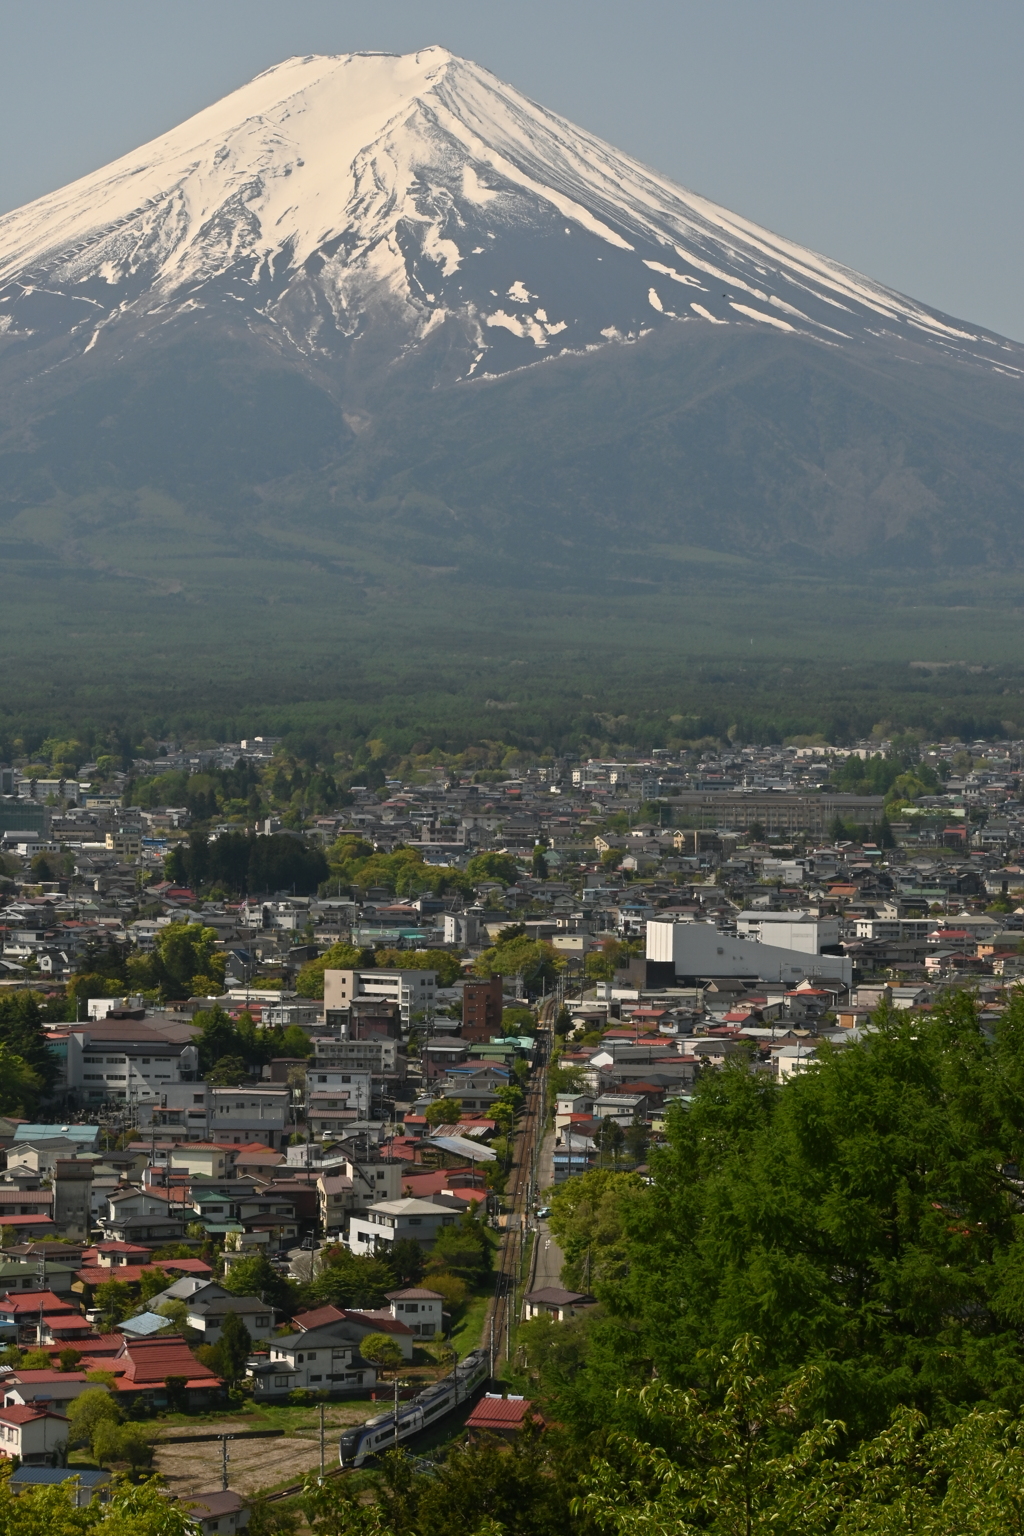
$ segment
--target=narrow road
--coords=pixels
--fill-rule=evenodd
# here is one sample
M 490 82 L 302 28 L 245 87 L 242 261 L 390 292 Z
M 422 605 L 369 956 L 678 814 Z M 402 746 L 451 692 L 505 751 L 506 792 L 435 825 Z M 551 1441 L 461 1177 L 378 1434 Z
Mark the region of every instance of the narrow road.
M 550 1234 L 547 1221 L 542 1220 L 537 1223 L 536 1252 L 532 1289 L 537 1290 L 554 1286 L 561 1286 L 560 1274 L 563 1261 L 562 1251 Z M 555 1134 L 552 1128 L 545 1137 L 540 1152 L 538 1180 L 542 1200 L 553 1184 L 553 1153 L 555 1141 Z

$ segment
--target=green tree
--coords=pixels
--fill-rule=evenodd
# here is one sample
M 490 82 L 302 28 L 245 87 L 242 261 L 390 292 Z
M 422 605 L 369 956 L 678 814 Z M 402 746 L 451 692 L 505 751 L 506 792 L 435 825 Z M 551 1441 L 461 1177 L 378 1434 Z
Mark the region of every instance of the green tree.
M 0 1476 L 0 1527 L 11 1536 L 84 1536 L 95 1530 L 106 1536 L 194 1536 L 194 1525 L 186 1507 L 169 1500 L 156 1478 L 139 1483 L 122 1480 L 113 1480 L 108 1503 L 94 1501 L 77 1508 L 74 1502 L 76 1489 L 73 1484 L 33 1487 L 15 1494 L 11 1491 L 9 1476 Z
M 52 1359 L 49 1351 L 42 1348 L 38 1348 L 26 1351 L 18 1363 L 21 1369 L 30 1370 L 47 1370 L 52 1369 Z
M 537 1020 L 533 1010 L 525 1007 L 509 1007 L 503 1009 L 501 1022 L 503 1031 L 506 1035 L 535 1035 L 537 1030 Z
M 358 1309 L 374 1309 L 385 1305 L 387 1292 L 395 1287 L 395 1273 L 382 1258 L 357 1256 L 341 1245 L 333 1245 L 320 1251 L 321 1267 L 305 1289 L 304 1296 L 311 1305 L 327 1304 Z
M 96 1385 L 85 1390 L 68 1404 L 69 1436 L 72 1444 L 84 1444 L 93 1448 L 98 1427 L 109 1425 L 118 1426 L 122 1421 L 123 1415 L 111 1392 L 104 1386 Z
M 381 968 L 394 968 L 435 971 L 439 985 L 446 988 L 451 986 L 462 976 L 462 965 L 458 956 L 445 949 L 407 950 L 382 948 L 375 952 L 375 964 Z
M 224 1009 L 217 1005 L 213 1009 L 199 1011 L 194 1015 L 193 1023 L 199 1032 L 195 1040 L 199 1053 L 200 1071 L 205 1075 L 219 1060 L 242 1055 L 242 1042 L 236 1025 Z
M 42 1084 L 40 1077 L 21 1056 L 14 1053 L 4 1041 L 0 1038 L 0 1113 L 23 1116 L 35 1110 L 38 1103 Z
M 659 1382 L 631 1394 L 641 1417 L 642 1433 L 614 1432 L 608 1454 L 597 1459 L 581 1480 L 585 1491 L 575 1507 L 601 1531 L 632 1533 L 668 1530 L 750 1536 L 781 1530 L 810 1535 L 817 1527 L 807 1519 L 812 1506 L 819 1521 L 822 1515 L 818 1496 L 838 1427 L 827 1423 L 807 1428 L 804 1404 L 816 1384 L 813 1377 L 799 1376 L 779 1392 L 759 1370 L 760 1354 L 756 1341 L 741 1339 L 720 1365 L 713 1395 L 681 1391 Z
M 900 1403 L 939 1416 L 983 1399 L 1017 1402 L 1024 1386 L 1024 1353 L 1018 1335 L 1024 1312 L 1024 1238 L 1011 1177 L 1024 1151 L 1024 999 L 1013 997 L 993 1030 L 981 1028 L 973 1000 L 961 994 L 942 1001 L 929 1017 L 876 1013 L 875 1032 L 841 1050 L 821 1047 L 815 1069 L 779 1088 L 737 1066 L 699 1081 L 690 1111 L 669 1111 L 667 1145 L 650 1153 L 653 1184 L 636 1190 L 623 1214 L 623 1261 L 616 1273 L 594 1287 L 613 1313 L 596 1332 L 609 1386 L 640 1368 L 685 1385 L 702 1346 L 725 1352 L 744 1333 L 765 1338 L 766 1366 L 780 1378 L 813 1363 L 821 1367 L 820 1411 L 844 1419 L 854 1437 L 878 1432 Z M 637 1332 L 622 1330 L 624 1317 L 635 1319 Z
M 514 858 L 510 855 L 497 852 L 483 852 L 474 856 L 467 862 L 465 873 L 471 882 L 498 881 L 506 885 L 514 884 L 520 878 L 520 871 Z
M 595 980 L 613 981 L 617 971 L 626 967 L 633 956 L 642 952 L 639 943 L 619 941 L 613 938 L 607 938 L 601 941 L 600 948 L 585 955 L 584 965 L 585 973 L 588 978 Z
M 359 1350 L 362 1356 L 383 1371 L 397 1372 L 403 1361 L 402 1351 L 392 1338 L 382 1333 L 370 1333 L 360 1341 Z
M 480 1285 L 491 1269 L 491 1251 L 484 1226 L 475 1215 L 464 1212 L 455 1226 L 441 1229 L 427 1257 L 426 1265 L 428 1286 L 432 1283 L 430 1277 L 433 1273 L 448 1272 L 463 1280 L 470 1286 Z
M 234 1295 L 243 1296 L 258 1295 L 270 1306 L 282 1311 L 294 1310 L 298 1300 L 298 1288 L 276 1270 L 261 1252 L 235 1261 L 225 1271 L 221 1284 Z
M 424 1114 L 427 1124 L 433 1127 L 456 1124 L 461 1120 L 463 1109 L 462 1100 L 440 1098 L 435 1100 L 426 1107 Z
M 624 1136 L 626 1148 L 630 1157 L 638 1164 L 642 1163 L 647 1154 L 650 1138 L 648 1127 L 641 1119 L 634 1118 L 633 1122 L 625 1129 Z
M 413 1239 L 403 1238 L 391 1244 L 388 1254 L 388 1264 L 399 1284 L 403 1286 L 416 1286 L 424 1274 L 425 1259 L 422 1245 Z
M 108 1328 L 114 1327 L 131 1314 L 133 1303 L 133 1291 L 129 1284 L 115 1280 L 100 1282 L 95 1288 L 94 1295 L 95 1306 L 102 1312 L 104 1322 Z
M 96 1424 L 92 1439 L 92 1454 L 100 1466 L 114 1462 L 127 1462 L 134 1472 L 152 1464 L 154 1451 L 152 1431 L 137 1423 L 120 1423 L 103 1419 Z
M 217 1355 L 217 1373 L 233 1385 L 245 1375 L 247 1362 L 252 1348 L 252 1339 L 241 1317 L 236 1312 L 228 1312 L 224 1318 L 220 1338 L 214 1347 Z
M 451 1536 L 452 1531 L 470 1533 L 474 1536 L 568 1536 L 582 1529 L 570 1516 L 569 1497 L 574 1487 L 564 1475 L 550 1437 L 529 1420 L 511 1445 L 494 1438 L 456 1446 L 427 1475 L 418 1471 L 405 1452 L 388 1452 L 381 1460 L 375 1491 L 376 1507 L 367 1507 L 364 1496 L 350 1478 L 329 1482 L 308 1478 L 301 1503 L 316 1536 L 371 1536 Z
M 60 1071 L 56 1056 L 50 1051 L 43 1028 L 44 1022 L 43 1000 L 39 993 L 31 991 L 21 991 L 0 997 L 0 1043 L 9 1050 L 12 1068 L 23 1095 L 29 1095 L 30 1083 L 26 1077 L 17 1075 L 23 1070 L 16 1065 L 18 1059 L 35 1075 L 44 1090 L 50 1090 L 56 1085 Z
M 430 1272 L 426 1285 L 442 1296 L 445 1309 L 450 1313 L 456 1313 L 464 1306 L 469 1294 L 469 1286 L 465 1279 L 445 1269 L 438 1269 Z
M 236 1086 L 246 1080 L 250 1075 L 250 1070 L 240 1056 L 222 1056 L 205 1074 L 205 1081 L 212 1086 Z
M 562 1279 L 567 1286 L 585 1291 L 592 1290 L 599 1284 L 628 1273 L 629 1249 L 626 1233 L 627 1213 L 644 1188 L 638 1175 L 599 1168 L 557 1186 L 550 1193 L 551 1214 L 548 1227 L 563 1253 Z
M 497 944 L 482 953 L 473 964 L 475 974 L 486 977 L 496 975 L 521 977 L 525 986 L 535 992 L 544 984 L 551 984 L 565 965 L 565 957 L 545 941 L 536 941 L 521 937 Z
M 328 969 L 349 970 L 363 966 L 365 953 L 361 948 L 340 941 L 316 959 L 305 964 L 298 973 L 295 985 L 299 995 L 312 998 L 322 998 L 324 994 L 324 971 Z
M 601 1119 L 594 1134 L 594 1140 L 603 1161 L 609 1158 L 617 1165 L 625 1139 L 623 1128 L 610 1116 Z

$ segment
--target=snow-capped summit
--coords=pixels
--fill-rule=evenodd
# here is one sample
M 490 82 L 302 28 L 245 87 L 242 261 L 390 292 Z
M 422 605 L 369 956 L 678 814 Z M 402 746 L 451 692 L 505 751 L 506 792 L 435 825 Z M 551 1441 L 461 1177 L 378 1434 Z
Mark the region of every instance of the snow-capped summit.
M 411 55 L 359 54 L 289 58 L 145 147 L 0 219 L 0 349 L 58 342 L 68 355 L 119 352 L 155 326 L 228 315 L 311 360 L 329 364 L 376 335 L 389 356 L 404 355 L 440 330 L 447 334 L 446 367 L 451 378 L 500 373 L 545 356 L 631 339 L 665 324 L 735 325 L 806 334 L 830 345 L 908 334 L 1015 371 L 1001 339 L 960 324 L 692 194 L 446 50 L 434 46 Z

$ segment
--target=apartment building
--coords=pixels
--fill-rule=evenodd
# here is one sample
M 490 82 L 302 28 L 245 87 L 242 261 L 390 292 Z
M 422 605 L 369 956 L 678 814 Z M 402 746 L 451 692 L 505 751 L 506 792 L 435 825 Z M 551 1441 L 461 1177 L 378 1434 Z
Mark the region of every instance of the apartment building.
M 436 999 L 436 975 L 434 971 L 397 969 L 364 971 L 327 969 L 324 973 L 324 1010 L 327 1023 L 341 1022 L 355 1001 L 395 1003 L 399 1006 L 403 1026 L 408 1028 L 414 1019 L 428 1019 L 433 1017 Z
M 142 1016 L 140 1009 L 131 1017 L 118 1017 L 115 1010 L 104 1019 L 72 1027 L 66 1037 L 66 1058 L 61 1050 L 58 1058 L 66 1062 L 64 1087 L 86 1105 L 112 1099 L 134 1103 L 157 1103 L 169 1087 L 191 1082 L 198 1074 L 198 1050 L 192 1043 L 193 1029 L 182 1020 Z

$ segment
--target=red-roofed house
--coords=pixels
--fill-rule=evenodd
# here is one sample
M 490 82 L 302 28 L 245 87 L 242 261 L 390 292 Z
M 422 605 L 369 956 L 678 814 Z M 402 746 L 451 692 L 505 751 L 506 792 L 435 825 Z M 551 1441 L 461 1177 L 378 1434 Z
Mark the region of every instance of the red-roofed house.
M 384 1333 L 400 1348 L 404 1360 L 409 1361 L 413 1357 L 414 1337 L 412 1328 L 405 1322 L 395 1317 L 390 1310 L 346 1310 L 345 1318 L 348 1323 L 357 1325 L 360 1339 L 371 1333 Z
M 402 1351 L 404 1359 L 411 1359 L 413 1350 L 413 1331 L 407 1324 L 397 1319 L 390 1311 L 369 1311 L 342 1309 L 329 1305 L 298 1314 L 291 1320 L 297 1332 L 305 1332 L 320 1328 L 335 1322 L 343 1322 L 354 1325 L 352 1332 L 354 1338 L 358 1340 L 373 1332 L 385 1333 L 395 1341 Z
M 9 1334 L 13 1330 L 27 1341 L 35 1338 L 41 1320 L 43 1343 L 52 1342 L 54 1326 L 62 1326 L 74 1330 L 79 1327 L 87 1335 L 91 1333 L 90 1327 L 80 1312 L 50 1291 L 20 1291 L 12 1295 L 7 1293 L 0 1301 L 0 1328 Z
M 470 1170 L 439 1169 L 404 1175 L 402 1179 L 402 1193 L 407 1196 L 426 1199 L 435 1194 L 447 1192 L 458 1192 L 462 1198 L 485 1200 L 487 1191 L 483 1175 Z
M 82 1267 L 98 1267 L 111 1268 L 146 1265 L 153 1250 L 149 1247 L 123 1242 L 109 1241 L 84 1249 L 82 1253 Z
M 479 1400 L 466 1422 L 466 1428 L 472 1433 L 485 1433 L 498 1434 L 505 1438 L 513 1438 L 519 1431 L 528 1416 L 543 1422 L 533 1408 L 531 1401 L 525 1398 L 513 1396 L 505 1397 L 488 1393 Z
M 120 1332 L 109 1334 L 93 1334 L 87 1338 L 75 1339 L 73 1347 L 83 1357 L 79 1365 L 86 1371 L 96 1369 L 109 1369 L 108 1363 L 119 1354 L 124 1343 L 124 1336 Z M 55 1366 L 59 1360 L 59 1354 L 55 1349 L 50 1356 Z
M 69 1424 L 65 1416 L 49 1410 L 23 1405 L 0 1408 L 0 1454 L 8 1459 L 17 1459 L 24 1465 L 47 1465 L 56 1467 L 62 1464 L 66 1456 Z
M 52 1217 L 40 1215 L 11 1215 L 4 1211 L 0 1217 L 0 1226 L 11 1229 L 19 1240 L 44 1239 L 57 1234 Z
M 297 1331 L 303 1332 L 320 1327 L 332 1322 L 342 1321 L 346 1315 L 344 1310 L 329 1304 L 321 1307 L 297 1314 L 293 1317 L 292 1322 Z
M 174 1394 L 169 1397 L 167 1382 L 169 1378 L 179 1383 L 189 1409 L 215 1406 L 223 1393 L 222 1379 L 198 1360 L 180 1335 L 134 1341 L 122 1336 L 122 1349 L 109 1366 L 117 1378 L 117 1392 L 127 1397 L 143 1398 L 157 1408 L 166 1407 Z

